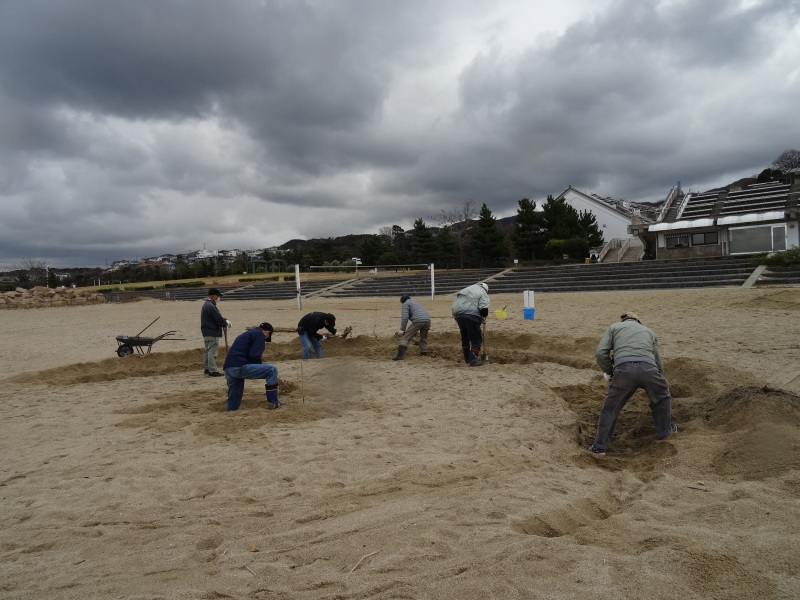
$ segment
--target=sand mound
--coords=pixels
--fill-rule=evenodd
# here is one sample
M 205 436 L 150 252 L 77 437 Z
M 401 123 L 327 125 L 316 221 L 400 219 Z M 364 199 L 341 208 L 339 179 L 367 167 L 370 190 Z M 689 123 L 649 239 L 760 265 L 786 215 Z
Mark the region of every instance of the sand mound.
M 263 382 L 246 382 L 241 411 L 225 413 L 225 380 L 203 376 L 198 317 L 201 303 L 145 302 L 0 312 L 0 418 L 5 425 L 2 437 L 0 587 L 10 598 L 243 598 L 344 599 L 520 597 L 650 599 L 691 598 L 793 598 L 800 587 L 800 508 L 798 344 L 786 318 L 800 294 L 755 290 L 672 290 L 668 292 L 545 294 L 537 298 L 537 320 L 524 322 L 509 295 L 510 318 L 487 322 L 486 347 L 491 365 L 476 369 L 464 365 L 448 297 L 425 302 L 434 319 L 429 358 L 410 348 L 404 361 L 393 361 L 399 313 L 397 299 L 313 299 L 304 309 L 332 311 L 355 335 L 322 342 L 328 359 L 304 361 L 296 335 L 279 332 L 264 357 L 279 368 L 279 391 L 286 409 L 266 410 Z M 656 442 L 646 397 L 637 392 L 622 411 L 611 452 L 602 459 L 586 452 L 607 387 L 592 357 L 604 329 L 627 307 L 636 308 L 659 335 L 679 434 Z M 223 314 L 239 326 L 265 320 L 287 327 L 297 322 L 298 309 L 293 301 L 223 303 Z M 139 331 L 155 317 L 185 340 L 155 345 L 152 354 L 116 357 L 116 334 Z
M 719 395 L 708 402 L 702 417 L 711 428 L 725 433 L 723 446 L 711 463 L 715 472 L 721 475 L 732 476 L 738 479 L 761 480 L 781 474 L 793 469 L 800 469 L 800 397 L 791 393 L 766 387 L 748 387 L 739 387 Z

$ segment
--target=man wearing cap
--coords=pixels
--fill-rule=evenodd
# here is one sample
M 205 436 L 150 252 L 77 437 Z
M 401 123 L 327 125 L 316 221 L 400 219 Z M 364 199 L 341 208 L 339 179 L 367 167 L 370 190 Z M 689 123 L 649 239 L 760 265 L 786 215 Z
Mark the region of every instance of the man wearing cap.
M 231 322 L 222 316 L 216 304 L 222 294 L 218 288 L 210 288 L 208 292 L 208 298 L 204 303 L 201 310 L 201 330 L 204 342 L 204 371 L 207 376 L 214 377 L 221 377 L 222 375 L 217 368 L 216 360 L 219 348 L 219 339 L 223 336 L 222 328 L 231 326 Z
M 278 370 L 274 365 L 262 364 L 262 357 L 266 342 L 271 342 L 271 336 L 274 330 L 272 324 L 265 322 L 237 336 L 227 354 L 223 367 L 228 388 L 227 411 L 235 411 L 239 409 L 242 399 L 245 379 L 265 379 L 267 407 L 271 409 L 276 409 L 287 405 L 278 400 Z
M 600 413 L 595 441 L 588 449 L 593 454 L 602 456 L 610 446 L 615 425 L 622 409 L 633 394 L 640 388 L 645 390 L 649 398 L 650 408 L 658 440 L 677 432 L 677 426 L 671 422 L 671 396 L 668 383 L 663 374 L 663 364 L 659 354 L 657 337 L 653 331 L 641 323 L 636 313 L 628 311 L 621 315 L 621 321 L 608 327 L 595 352 L 595 358 L 609 384 L 609 388 Z
M 320 341 L 323 337 L 317 332 L 324 327 L 333 335 L 336 335 L 335 322 L 335 316 L 329 313 L 313 312 L 304 316 L 298 323 L 297 331 L 302 347 L 303 359 L 311 359 L 312 350 L 315 358 L 324 358 L 324 353 Z
M 427 310 L 419 303 L 413 300 L 408 295 L 404 295 L 399 298 L 402 304 L 401 315 L 401 322 L 398 335 L 402 336 L 399 343 L 397 355 L 391 360 L 403 360 L 409 344 L 414 337 L 419 333 L 419 344 L 420 354 L 424 356 L 428 355 L 428 348 L 427 339 L 431 324 L 431 319 Z
M 488 316 L 488 309 L 490 302 L 488 294 L 488 285 L 482 282 L 467 287 L 458 292 L 452 306 L 452 314 L 460 330 L 463 355 L 465 362 L 473 367 L 482 366 L 483 362 L 480 358 L 480 352 L 483 340 L 481 325 Z

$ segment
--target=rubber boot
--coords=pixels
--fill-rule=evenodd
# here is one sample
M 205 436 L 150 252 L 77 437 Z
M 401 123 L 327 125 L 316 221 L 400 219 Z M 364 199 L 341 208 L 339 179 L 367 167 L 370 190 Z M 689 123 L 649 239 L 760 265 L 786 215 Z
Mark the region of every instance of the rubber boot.
M 278 389 L 277 385 L 271 386 L 266 384 L 266 397 L 269 409 L 277 409 L 287 405 L 285 403 L 278 401 Z
M 399 344 L 398 348 L 398 352 L 396 356 L 391 359 L 395 361 L 396 361 L 404 359 L 404 355 L 407 351 L 407 347 Z
M 469 367 L 474 367 L 483 366 L 483 362 L 480 357 L 480 350 L 473 349 L 470 353 L 471 355 L 471 359 L 469 362 Z
M 462 348 L 465 363 L 469 364 L 471 361 L 472 357 L 472 353 L 469 348 L 465 347 Z

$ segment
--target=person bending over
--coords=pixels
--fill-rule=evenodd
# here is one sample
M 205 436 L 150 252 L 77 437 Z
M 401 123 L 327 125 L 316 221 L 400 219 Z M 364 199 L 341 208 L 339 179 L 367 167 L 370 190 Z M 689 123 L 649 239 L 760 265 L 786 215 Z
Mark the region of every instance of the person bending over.
M 459 328 L 463 354 L 465 362 L 474 367 L 482 366 L 483 362 L 480 357 L 480 352 L 483 340 L 481 326 L 488 315 L 488 309 L 490 302 L 488 294 L 488 285 L 484 283 L 479 283 L 467 287 L 458 292 L 452 306 L 452 314 Z
M 322 336 L 317 332 L 324 327 L 328 331 L 333 335 L 336 335 L 335 322 L 335 317 L 333 314 L 318 312 L 313 312 L 304 316 L 298 323 L 297 331 L 302 347 L 303 359 L 308 359 L 312 358 L 312 350 L 315 358 L 324 358 L 324 354 L 321 343 Z
M 608 327 L 595 352 L 595 358 L 609 384 L 608 393 L 604 400 L 599 417 L 595 441 L 588 449 L 591 453 L 602 456 L 610 446 L 613 433 L 619 414 L 632 395 L 640 388 L 644 389 L 649 399 L 649 404 L 658 440 L 677 432 L 677 426 L 671 422 L 671 396 L 668 383 L 663 374 L 663 365 L 659 352 L 656 334 L 641 323 L 636 313 L 628 311 L 621 315 L 621 321 Z

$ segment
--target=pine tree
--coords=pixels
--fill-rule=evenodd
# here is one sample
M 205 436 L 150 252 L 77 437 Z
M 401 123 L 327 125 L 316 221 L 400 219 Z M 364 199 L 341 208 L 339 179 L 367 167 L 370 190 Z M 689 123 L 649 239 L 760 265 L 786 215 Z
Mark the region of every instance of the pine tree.
M 501 258 L 508 255 L 508 246 L 505 234 L 498 226 L 496 219 L 484 202 L 481 208 L 476 226 L 470 230 L 472 245 L 476 262 L 481 266 L 487 263 L 492 266 Z
M 543 220 L 540 213 L 535 212 L 536 207 L 536 203 L 526 198 L 518 200 L 518 207 L 512 239 L 519 258 L 525 260 L 529 258 L 534 261 L 537 250 L 541 250 L 546 241 L 543 234 Z
M 445 226 L 440 230 L 439 234 L 436 238 L 437 246 L 437 255 L 434 261 L 436 267 L 448 269 L 458 266 L 458 248 L 456 240 L 453 235 L 450 227 Z
M 419 263 L 423 263 L 428 264 L 434 261 L 437 252 L 436 245 L 436 241 L 430 229 L 420 217 L 414 222 L 411 247 L 412 261 Z

